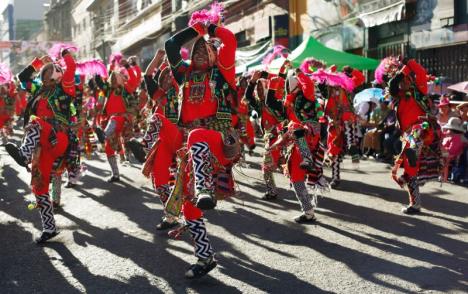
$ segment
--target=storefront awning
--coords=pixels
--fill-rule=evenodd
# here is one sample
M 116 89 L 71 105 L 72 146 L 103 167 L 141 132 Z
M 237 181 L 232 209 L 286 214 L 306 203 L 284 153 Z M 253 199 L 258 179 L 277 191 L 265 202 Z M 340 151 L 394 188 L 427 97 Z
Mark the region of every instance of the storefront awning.
M 358 17 L 363 21 L 365 27 L 372 27 L 392 22 L 399 21 L 404 17 L 405 11 L 405 0 L 400 0 L 398 1 L 390 1 L 395 3 L 388 4 L 389 1 L 377 1 L 372 2 L 367 5 L 362 7 L 362 11 Z
M 257 65 L 261 63 L 263 58 L 271 51 L 271 40 L 267 41 L 250 46 L 242 48 L 236 49 L 236 73 L 238 74 L 246 71 L 250 67 Z

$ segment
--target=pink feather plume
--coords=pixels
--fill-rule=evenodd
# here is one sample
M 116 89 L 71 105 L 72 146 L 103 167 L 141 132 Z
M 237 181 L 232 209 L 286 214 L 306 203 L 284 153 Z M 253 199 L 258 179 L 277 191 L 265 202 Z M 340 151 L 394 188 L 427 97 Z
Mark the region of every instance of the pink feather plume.
M 275 45 L 273 48 L 272 52 L 268 54 L 263 58 L 262 63 L 265 67 L 268 67 L 274 59 L 275 59 L 280 56 L 284 57 L 285 58 L 289 55 L 288 50 L 287 48 L 281 45 Z
M 109 58 L 109 64 L 112 65 L 116 64 L 120 64 L 120 63 L 123 58 L 123 54 L 120 52 L 114 52 L 116 53 L 112 53 Z
M 188 60 L 190 58 L 189 55 L 189 51 L 186 47 L 182 47 L 180 51 L 181 56 L 183 60 Z
M 99 75 L 102 77 L 106 77 L 108 76 L 106 67 L 101 59 L 93 59 L 85 61 L 81 62 L 77 62 L 77 73 L 79 74 L 86 75 L 90 76 Z
M 313 73 L 313 70 L 310 68 L 317 68 L 317 69 L 321 68 L 325 68 L 325 66 L 324 62 L 317 60 L 313 58 L 306 58 L 300 66 L 300 70 L 303 72 L 307 74 L 309 74 Z
M 392 74 L 392 72 L 397 70 L 399 65 L 399 62 L 397 58 L 391 56 L 383 59 L 380 63 L 375 72 L 374 76 L 376 81 L 380 84 L 381 84 L 385 81 L 383 79 L 385 75 Z
M 52 57 L 52 58 L 59 59 L 61 58 L 61 54 L 62 50 L 66 49 L 73 52 L 77 52 L 78 51 L 78 47 L 70 43 L 55 43 L 48 51 L 48 55 Z
M 205 9 L 193 12 L 189 21 L 189 26 L 191 26 L 198 22 L 205 23 L 209 23 L 217 25 L 221 22 L 223 21 L 223 13 L 224 9 L 223 5 L 217 2 L 215 2 L 210 5 L 210 9 L 209 10 Z
M 336 73 L 328 72 L 322 69 L 318 69 L 317 71 L 312 73 L 311 76 L 312 79 L 319 83 L 324 83 L 330 86 L 335 87 L 340 87 L 344 89 L 349 92 L 352 92 L 354 89 L 354 83 L 352 79 L 347 76 L 343 73 Z
M 10 69 L 9 68 L 6 64 L 2 63 L 0 63 L 0 84 L 3 84 L 8 83 L 12 80 L 13 76 Z

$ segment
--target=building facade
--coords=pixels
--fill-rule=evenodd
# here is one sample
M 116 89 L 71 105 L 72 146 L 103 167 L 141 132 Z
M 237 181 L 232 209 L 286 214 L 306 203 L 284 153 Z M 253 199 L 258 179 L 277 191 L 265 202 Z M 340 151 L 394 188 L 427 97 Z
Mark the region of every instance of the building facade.
M 30 41 L 34 39 L 43 29 L 43 20 L 45 9 L 45 5 L 49 0 L 39 0 L 35 1 L 23 0 L 5 0 L 0 2 L 0 62 L 6 62 L 14 71 L 21 67 L 25 62 L 23 54 L 30 46 Z
M 51 0 L 49 5 L 49 9 L 45 12 L 44 18 L 46 25 L 46 30 L 49 41 L 53 41 L 70 42 L 72 39 L 72 18 L 71 13 L 73 6 L 74 1 L 70 0 Z
M 94 32 L 92 28 L 92 23 L 91 14 L 86 10 L 92 1 L 93 0 L 80 0 L 75 2 L 73 8 L 71 12 L 72 20 L 71 26 L 72 38 L 73 43 L 76 44 L 79 50 L 76 54 L 78 59 L 88 59 L 96 57 L 97 54 L 95 50 L 92 45 L 93 37 Z

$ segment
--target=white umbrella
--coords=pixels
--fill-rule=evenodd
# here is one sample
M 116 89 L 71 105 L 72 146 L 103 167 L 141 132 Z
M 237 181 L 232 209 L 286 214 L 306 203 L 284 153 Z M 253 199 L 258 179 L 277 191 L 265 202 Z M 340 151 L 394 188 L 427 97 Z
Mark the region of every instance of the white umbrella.
M 450 90 L 451 90 L 463 93 L 468 94 L 468 81 L 463 81 L 465 82 L 462 82 L 452 85 L 448 87 L 446 87 Z
M 353 104 L 355 108 L 356 107 L 360 104 L 366 102 L 372 102 L 378 105 L 379 105 L 380 100 L 384 97 L 384 93 L 383 89 L 377 88 L 369 88 L 360 92 L 355 95 Z

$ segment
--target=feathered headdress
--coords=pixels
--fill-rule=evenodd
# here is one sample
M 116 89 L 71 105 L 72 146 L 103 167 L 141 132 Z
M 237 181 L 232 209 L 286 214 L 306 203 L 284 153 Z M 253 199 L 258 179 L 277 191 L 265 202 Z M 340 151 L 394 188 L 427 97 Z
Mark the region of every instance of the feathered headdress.
M 223 23 L 224 19 L 223 15 L 224 9 L 223 5 L 217 2 L 215 2 L 210 5 L 210 9 L 209 10 L 205 9 L 193 12 L 190 18 L 189 22 L 189 26 L 191 26 L 198 22 L 205 23 L 209 23 L 217 25 L 219 25 Z
M 305 73 L 308 74 L 314 73 L 313 72 L 313 68 L 319 69 L 321 68 L 325 68 L 326 66 L 324 62 L 313 58 L 306 58 L 300 66 L 300 70 Z
M 106 78 L 108 75 L 106 67 L 101 59 L 92 59 L 76 63 L 77 69 L 76 69 L 78 74 L 82 75 L 86 75 L 93 76 L 97 74 L 98 75 Z
M 262 63 L 265 67 L 265 68 L 269 68 L 268 67 L 274 59 L 280 56 L 284 57 L 285 59 L 289 54 L 289 50 L 285 47 L 281 45 L 275 45 L 273 48 L 272 52 L 269 53 L 263 58 Z
M 120 52 L 114 52 L 116 53 L 112 53 L 109 58 L 109 65 L 112 66 L 119 65 L 121 61 L 123 58 L 123 54 Z
M 375 72 L 375 80 L 381 85 L 384 81 L 384 77 L 387 76 L 392 76 L 397 72 L 400 65 L 400 61 L 395 57 L 391 56 L 383 59 L 380 63 Z
M 48 51 L 48 55 L 53 58 L 57 60 L 58 60 L 61 58 L 61 54 L 62 50 L 66 49 L 73 52 L 77 52 L 78 51 L 78 47 L 70 43 L 55 43 Z
M 13 76 L 8 66 L 5 65 L 7 64 L 1 63 L 0 64 L 0 85 L 8 83 L 12 80 Z
M 349 92 L 352 92 L 354 89 L 354 84 L 353 80 L 343 73 L 336 73 L 328 72 L 322 69 L 318 69 L 317 71 L 311 74 L 311 78 L 317 82 L 320 83 L 324 83 L 330 86 L 335 87 L 340 87 L 344 89 Z

